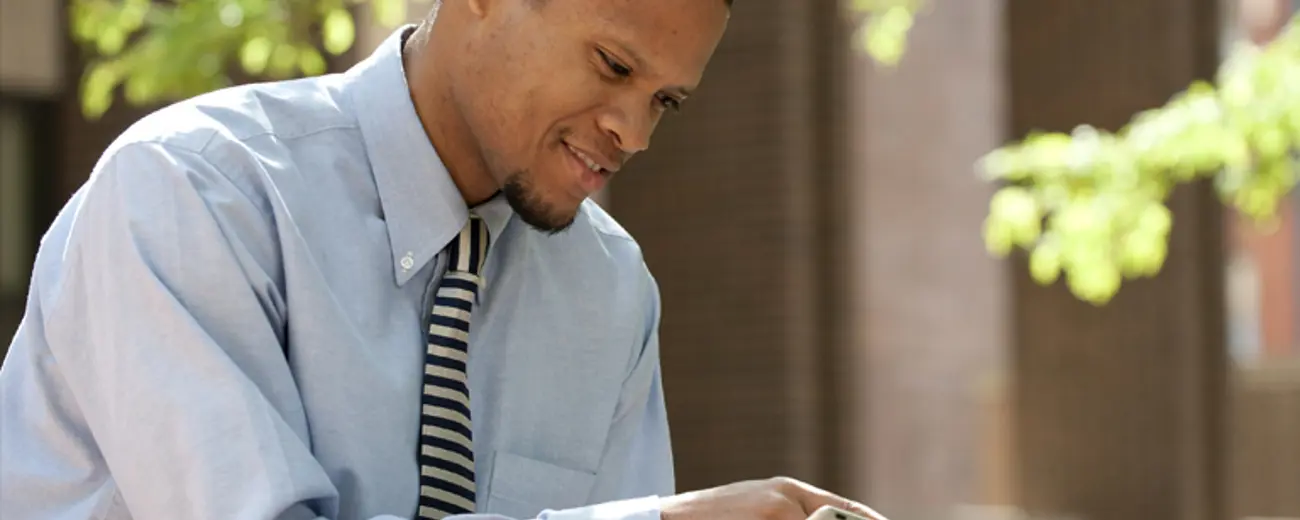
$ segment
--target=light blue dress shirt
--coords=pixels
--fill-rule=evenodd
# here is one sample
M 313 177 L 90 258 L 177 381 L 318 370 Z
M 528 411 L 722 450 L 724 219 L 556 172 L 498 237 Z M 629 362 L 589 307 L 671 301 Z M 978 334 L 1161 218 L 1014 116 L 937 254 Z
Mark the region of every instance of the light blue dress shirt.
M 417 446 L 428 301 L 446 265 L 444 247 L 466 222 L 469 210 L 431 146 L 414 111 L 402 69 L 401 46 L 407 28 L 394 32 L 371 57 L 344 74 L 229 89 L 171 106 L 144 118 L 115 141 L 42 239 L 25 316 L 0 371 L 0 518 L 12 520 L 79 519 L 198 520 L 410 518 L 416 511 L 418 492 Z M 527 227 L 499 197 L 474 210 L 488 221 L 492 238 L 483 293 L 473 316 L 469 368 L 480 514 L 468 518 L 657 519 L 660 497 L 675 492 L 658 352 L 659 292 L 632 237 L 595 204 L 587 201 L 570 229 L 553 237 Z

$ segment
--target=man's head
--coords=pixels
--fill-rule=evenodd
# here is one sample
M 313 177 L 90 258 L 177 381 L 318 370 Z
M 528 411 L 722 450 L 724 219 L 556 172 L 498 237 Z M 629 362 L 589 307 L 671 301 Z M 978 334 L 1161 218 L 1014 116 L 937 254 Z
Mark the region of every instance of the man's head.
M 635 153 L 645 150 L 661 117 L 676 110 L 699 82 L 728 22 L 730 0 L 443 0 L 436 16 L 423 29 L 418 49 L 408 54 L 408 73 L 412 73 L 412 92 L 424 118 L 431 111 L 441 120 L 423 122 L 468 201 L 502 190 L 517 214 L 533 227 L 546 231 L 558 231 L 570 225 L 582 201 L 595 191 Z

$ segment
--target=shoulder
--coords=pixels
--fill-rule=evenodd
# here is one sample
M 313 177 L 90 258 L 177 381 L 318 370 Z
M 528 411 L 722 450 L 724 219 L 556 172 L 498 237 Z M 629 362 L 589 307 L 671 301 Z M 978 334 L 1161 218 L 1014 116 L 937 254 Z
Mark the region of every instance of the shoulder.
M 578 256 L 587 276 L 592 276 L 596 273 L 605 273 L 598 279 L 609 284 L 603 286 L 603 290 L 613 289 L 613 293 L 619 295 L 619 302 L 642 317 L 657 319 L 659 296 L 657 284 L 645 259 L 641 245 L 628 230 L 619 223 L 616 218 L 594 201 L 588 200 L 581 205 L 579 213 L 568 233 L 571 239 L 563 246 L 572 248 Z
M 589 199 L 581 204 L 575 224 L 587 227 L 597 240 L 610 246 L 622 249 L 626 249 L 640 258 L 641 254 L 640 246 L 634 238 L 612 215 L 596 202 Z
M 633 340 L 626 370 L 632 371 L 647 355 L 647 348 L 656 349 L 648 354 L 657 356 L 657 346 L 652 340 L 656 335 L 661 319 L 661 300 L 657 283 L 646 262 L 640 245 L 628 230 L 621 225 L 609 212 L 593 201 L 588 200 L 583 203 L 579 218 L 574 225 L 581 223 L 592 238 L 595 245 L 587 254 L 594 258 L 600 258 L 609 264 L 609 271 L 615 274 L 610 278 L 611 284 L 599 289 L 612 297 L 619 323 L 624 323 Z
M 261 83 L 225 88 L 182 101 L 157 110 L 135 123 L 117 139 L 117 143 L 153 142 L 198 153 L 212 146 L 212 142 L 248 142 L 261 138 L 292 140 L 323 131 L 339 129 L 355 129 L 356 123 L 349 113 L 342 89 L 342 78 L 335 75 Z
M 602 253 L 612 266 L 630 278 L 626 281 L 643 284 L 651 282 L 649 270 L 645 262 L 641 246 L 637 241 L 609 212 L 592 200 L 587 200 L 581 205 L 579 215 L 574 224 L 590 240 L 590 247 L 597 249 L 593 254 Z
M 541 266 L 550 278 L 568 289 L 564 292 L 589 301 L 602 301 L 608 306 L 604 311 L 640 309 L 656 290 L 640 245 L 618 221 L 595 202 L 588 200 L 583 203 L 570 226 L 559 233 L 551 234 L 530 229 L 518 219 L 510 226 L 515 229 L 511 234 L 527 241 L 527 254 L 517 258 Z
M 181 101 L 152 112 L 128 127 L 108 146 L 65 212 L 66 225 L 52 239 L 66 239 L 68 246 L 95 239 L 92 220 L 115 219 L 127 224 L 136 240 L 170 241 L 177 234 L 196 234 L 205 226 L 225 236 L 223 240 L 245 243 L 269 259 L 274 256 L 276 176 L 289 169 L 300 150 L 294 150 L 294 141 L 336 130 L 347 132 L 354 128 L 338 78 L 327 76 L 300 80 L 255 84 L 224 89 Z
M 175 196 L 177 187 L 192 190 L 207 199 L 245 198 L 261 212 L 269 213 L 269 199 L 274 195 L 273 178 L 279 169 L 291 168 L 296 155 L 295 146 L 299 141 L 337 132 L 351 135 L 357 132 L 337 75 L 239 86 L 215 91 L 172 104 L 146 115 L 122 132 L 103 153 L 84 189 L 92 195 L 113 185 L 120 195 L 151 197 Z
M 252 150 L 286 144 L 305 137 L 331 131 L 356 131 L 356 122 L 349 112 L 339 76 L 333 75 L 294 80 L 243 85 L 210 92 L 162 108 L 140 119 L 120 135 L 104 155 L 111 158 L 116 150 L 138 144 L 152 144 L 173 153 L 197 155 L 214 162 L 220 162 L 222 153 L 233 145 Z

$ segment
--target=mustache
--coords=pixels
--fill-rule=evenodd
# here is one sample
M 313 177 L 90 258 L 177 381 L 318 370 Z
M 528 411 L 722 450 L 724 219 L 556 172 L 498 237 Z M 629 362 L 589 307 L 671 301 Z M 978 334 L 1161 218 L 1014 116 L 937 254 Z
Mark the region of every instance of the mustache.
M 565 126 L 558 131 L 558 144 L 569 143 L 599 154 L 619 168 L 623 167 L 631 158 L 634 154 L 623 150 L 615 144 L 612 137 L 603 132 L 599 132 L 600 136 L 592 139 L 585 139 L 578 135 L 574 129 Z

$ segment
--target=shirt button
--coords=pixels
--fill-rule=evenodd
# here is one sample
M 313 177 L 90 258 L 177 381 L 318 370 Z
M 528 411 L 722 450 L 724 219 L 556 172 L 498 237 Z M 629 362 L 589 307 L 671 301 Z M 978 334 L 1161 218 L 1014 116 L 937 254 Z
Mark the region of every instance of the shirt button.
M 400 265 L 404 270 L 408 270 L 412 268 L 414 264 L 413 254 L 409 251 L 400 261 Z

